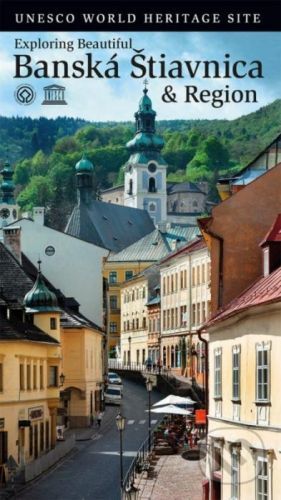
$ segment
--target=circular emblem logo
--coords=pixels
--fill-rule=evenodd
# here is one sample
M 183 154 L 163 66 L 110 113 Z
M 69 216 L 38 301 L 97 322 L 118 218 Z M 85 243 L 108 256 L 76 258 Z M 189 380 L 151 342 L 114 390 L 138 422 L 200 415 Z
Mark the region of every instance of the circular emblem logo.
M 22 105 L 29 105 L 33 103 L 35 99 L 36 95 L 36 93 L 32 86 L 27 84 L 24 84 L 17 87 L 15 92 L 14 95 L 17 102 Z
M 55 249 L 52 245 L 48 245 L 50 246 L 47 246 L 45 250 L 45 254 L 48 256 L 53 256 L 55 253 Z

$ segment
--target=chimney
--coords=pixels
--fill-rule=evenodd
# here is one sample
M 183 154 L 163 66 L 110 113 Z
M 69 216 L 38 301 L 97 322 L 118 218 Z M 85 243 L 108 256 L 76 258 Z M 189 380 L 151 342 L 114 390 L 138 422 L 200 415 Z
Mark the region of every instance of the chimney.
M 19 226 L 15 226 L 11 227 L 4 227 L 3 230 L 4 240 L 4 244 L 7 248 L 19 262 L 20 264 L 22 263 L 21 254 L 21 227 Z
M 34 207 L 33 212 L 33 219 L 35 223 L 42 225 L 44 225 L 45 208 L 43 207 Z

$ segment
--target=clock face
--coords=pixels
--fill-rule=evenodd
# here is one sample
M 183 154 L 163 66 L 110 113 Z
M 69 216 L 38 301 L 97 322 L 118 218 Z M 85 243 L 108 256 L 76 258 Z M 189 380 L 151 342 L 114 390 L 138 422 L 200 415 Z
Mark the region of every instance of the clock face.
M 148 168 L 149 172 L 154 173 L 156 171 L 157 167 L 155 163 L 150 163 L 148 166 Z
M 8 218 L 10 215 L 10 210 L 8 208 L 4 208 L 0 210 L 0 216 L 4 219 Z

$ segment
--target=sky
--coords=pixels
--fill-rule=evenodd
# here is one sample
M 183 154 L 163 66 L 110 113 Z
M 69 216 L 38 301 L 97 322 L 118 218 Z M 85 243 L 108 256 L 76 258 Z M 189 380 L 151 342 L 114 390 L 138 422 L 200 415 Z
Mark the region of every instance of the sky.
M 0 33 L 0 115 L 5 116 L 27 116 L 34 117 L 45 116 L 51 118 L 59 116 L 71 116 L 93 121 L 132 121 L 142 93 L 144 78 L 133 78 L 129 75 L 132 70 L 130 61 L 135 52 L 131 49 L 116 50 L 112 49 L 77 49 L 77 38 L 83 38 L 89 41 L 104 41 L 120 38 L 124 40 L 132 39 L 133 49 L 143 49 L 146 57 L 153 56 L 157 61 L 163 52 L 167 62 L 174 60 L 188 60 L 195 61 L 214 60 L 223 61 L 227 52 L 230 56 L 229 61 L 243 60 L 249 62 L 259 59 L 262 63 L 264 77 L 252 79 L 248 77 L 241 79 L 203 78 L 201 73 L 193 79 L 187 76 L 176 79 L 147 77 L 149 92 L 158 119 L 233 119 L 252 112 L 280 97 L 281 34 L 273 32 L 234 33 L 226 32 L 170 32 L 120 33 L 108 32 L 90 33 L 34 32 Z M 119 65 L 120 78 L 68 78 L 15 78 L 15 54 L 29 54 L 34 62 L 42 59 L 49 62 L 53 60 L 66 60 L 70 63 L 75 60 L 84 58 L 87 52 L 93 52 L 93 59 L 107 62 L 116 52 Z M 214 108 L 210 102 L 185 103 L 185 86 L 194 85 L 200 90 L 225 90 L 225 86 L 229 85 L 229 91 L 253 89 L 257 92 L 257 103 L 227 103 L 219 108 Z M 15 39 L 26 41 L 65 41 L 74 40 L 75 49 L 72 53 L 62 49 L 38 49 L 31 52 L 27 49 L 15 49 Z M 65 94 L 66 106 L 42 106 L 44 95 L 43 86 L 57 84 L 65 86 Z M 36 98 L 32 104 L 25 106 L 17 103 L 14 96 L 16 88 L 23 84 L 32 85 L 36 92 Z M 176 102 L 164 102 L 162 97 L 166 86 L 172 86 L 172 90 L 176 95 Z

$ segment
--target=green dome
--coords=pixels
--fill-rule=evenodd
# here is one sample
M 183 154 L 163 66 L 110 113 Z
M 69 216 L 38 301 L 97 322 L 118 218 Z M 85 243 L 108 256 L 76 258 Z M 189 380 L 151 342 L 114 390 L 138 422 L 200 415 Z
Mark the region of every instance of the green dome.
M 146 150 L 159 151 L 163 148 L 164 144 L 164 140 L 159 136 L 155 134 L 140 132 L 136 134 L 134 138 L 127 143 L 126 146 L 130 151 L 139 151 Z
M 148 95 L 147 94 L 147 89 L 144 89 L 144 94 L 140 100 L 139 103 L 139 112 L 155 115 L 156 115 L 156 113 L 152 108 L 152 102 Z
M 58 312 L 59 310 L 57 299 L 56 295 L 48 289 L 42 277 L 41 272 L 39 267 L 38 275 L 35 283 L 33 287 L 25 296 L 23 302 L 27 312 Z
M 78 162 L 77 163 L 75 167 L 76 172 L 92 172 L 94 169 L 94 167 L 92 163 L 88 160 L 84 154 L 83 155 L 80 161 Z

